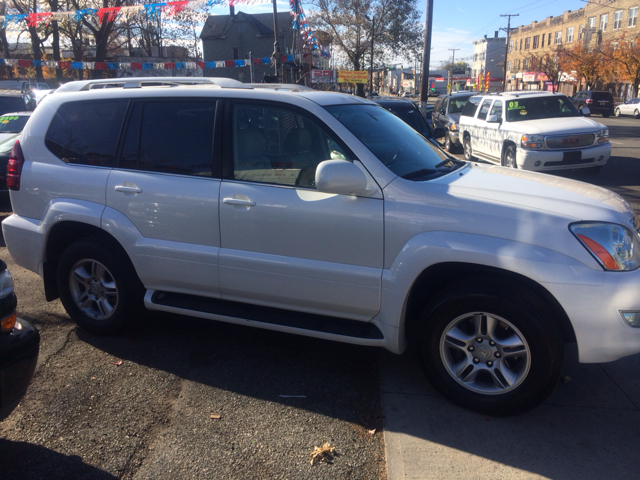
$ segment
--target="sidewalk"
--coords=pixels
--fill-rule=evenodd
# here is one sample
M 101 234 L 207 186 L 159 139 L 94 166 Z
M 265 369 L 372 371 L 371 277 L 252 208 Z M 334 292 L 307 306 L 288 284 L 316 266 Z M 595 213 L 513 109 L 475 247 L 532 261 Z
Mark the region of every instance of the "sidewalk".
M 636 355 L 608 364 L 578 364 L 576 345 L 569 345 L 567 351 L 563 373 L 566 383 L 560 383 L 547 401 L 532 411 L 516 417 L 502 418 L 489 417 L 464 410 L 452 404 L 438 394 L 427 382 L 414 359 L 407 356 L 399 357 L 381 350 L 379 361 L 388 480 L 413 479 L 483 479 L 488 478 L 525 479 L 536 478 L 581 479 L 636 479 L 640 477 L 640 355 Z

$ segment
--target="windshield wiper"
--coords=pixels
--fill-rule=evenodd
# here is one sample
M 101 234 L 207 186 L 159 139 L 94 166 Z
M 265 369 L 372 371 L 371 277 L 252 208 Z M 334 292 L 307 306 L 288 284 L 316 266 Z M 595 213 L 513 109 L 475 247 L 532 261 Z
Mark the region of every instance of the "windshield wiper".
M 432 175 L 436 173 L 439 173 L 434 169 L 425 168 L 418 170 L 401 176 L 405 179 L 410 179 L 422 177 Z

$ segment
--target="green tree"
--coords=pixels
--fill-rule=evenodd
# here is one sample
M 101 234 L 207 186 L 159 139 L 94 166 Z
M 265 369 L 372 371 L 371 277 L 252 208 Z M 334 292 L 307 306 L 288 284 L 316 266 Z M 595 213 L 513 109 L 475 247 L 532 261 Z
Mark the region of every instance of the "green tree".
M 454 64 L 450 63 L 452 62 L 447 62 L 443 64 L 440 68 L 440 69 L 450 71 L 466 71 L 471 70 L 471 68 L 469 64 L 465 61 L 459 61 Z

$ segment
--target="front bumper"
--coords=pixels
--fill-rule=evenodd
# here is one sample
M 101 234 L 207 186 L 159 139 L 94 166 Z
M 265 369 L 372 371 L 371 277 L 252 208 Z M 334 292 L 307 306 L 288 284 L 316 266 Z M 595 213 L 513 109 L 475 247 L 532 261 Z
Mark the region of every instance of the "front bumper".
M 22 399 L 30 383 L 34 373 L 38 358 L 40 338 L 38 331 L 26 321 L 18 319 L 16 326 L 11 332 L 0 332 L 0 420 L 6 418 Z
M 519 169 L 534 171 L 545 171 L 575 169 L 587 168 L 601 166 L 606 164 L 611 155 L 611 143 L 606 143 L 601 145 L 572 150 L 568 150 L 574 152 L 578 151 L 582 152 L 582 159 L 585 160 L 591 159 L 593 161 L 576 164 L 564 161 L 564 155 L 565 151 L 559 150 L 530 150 L 517 147 L 516 160 Z
M 455 131 L 447 130 L 452 144 L 454 144 L 458 146 L 462 145 L 460 136 L 459 131 Z
M 640 270 L 628 272 L 604 272 L 604 279 L 602 285 L 596 286 L 561 284 L 545 284 L 546 288 L 551 292 L 564 308 L 573 326 L 579 350 L 579 359 L 581 363 L 599 363 L 613 361 L 629 355 L 640 353 L 640 328 L 629 326 L 622 317 L 621 311 L 640 311 Z

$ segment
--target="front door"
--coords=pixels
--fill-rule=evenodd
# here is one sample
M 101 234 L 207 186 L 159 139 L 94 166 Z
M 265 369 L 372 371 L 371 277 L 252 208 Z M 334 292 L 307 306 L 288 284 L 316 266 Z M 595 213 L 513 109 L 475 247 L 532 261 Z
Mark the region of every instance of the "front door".
M 313 313 L 367 321 L 376 315 L 380 306 L 381 275 L 383 266 L 383 199 L 321 193 L 315 189 L 315 169 L 320 162 L 329 159 L 353 160 L 346 147 L 318 120 L 287 105 L 235 103 L 230 111 L 225 127 L 225 141 L 232 145 L 232 154 L 225 160 L 230 169 L 222 183 L 220 195 L 220 229 L 221 233 L 220 272 L 221 293 L 224 299 Z
M 218 216 L 219 172 L 215 171 L 213 159 L 214 146 L 213 142 L 216 101 L 182 99 L 170 100 L 142 100 L 132 104 L 118 167 L 109 176 L 106 199 L 108 207 L 117 212 L 106 212 L 111 221 L 118 221 L 119 215 L 125 216 L 134 230 L 131 236 L 136 241 L 130 253 L 144 285 L 148 288 L 215 297 L 219 297 L 218 272 L 219 232 Z

